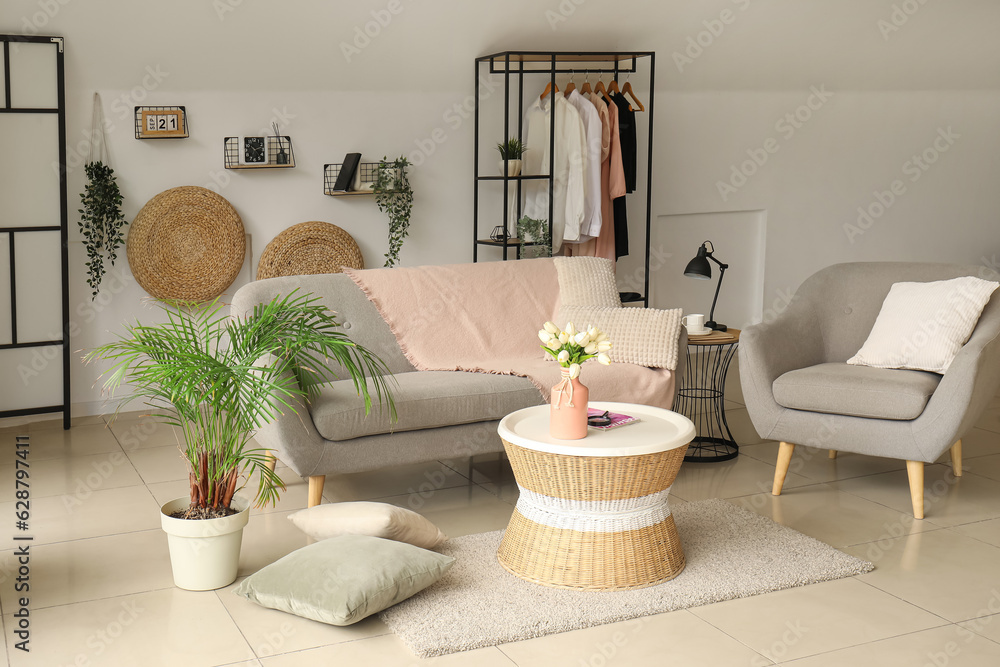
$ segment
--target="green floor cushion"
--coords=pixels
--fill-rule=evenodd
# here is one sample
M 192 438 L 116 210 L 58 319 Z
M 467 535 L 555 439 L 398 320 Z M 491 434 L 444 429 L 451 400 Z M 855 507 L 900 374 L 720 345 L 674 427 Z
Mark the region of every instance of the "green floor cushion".
M 294 551 L 245 579 L 233 592 L 264 607 L 276 609 L 321 622 L 341 626 L 352 624 L 410 597 L 435 582 L 450 569 L 456 559 L 400 542 L 362 535 L 346 535 L 321 541 Z

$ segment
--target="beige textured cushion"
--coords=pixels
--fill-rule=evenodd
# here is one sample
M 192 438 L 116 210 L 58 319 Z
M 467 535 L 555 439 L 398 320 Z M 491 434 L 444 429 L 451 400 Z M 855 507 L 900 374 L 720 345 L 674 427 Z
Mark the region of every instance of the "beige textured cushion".
M 883 368 L 920 370 L 944 374 L 954 358 L 971 335 L 986 304 L 1000 283 L 967 276 L 948 280 L 924 283 L 902 282 L 893 284 L 883 303 L 877 319 L 861 350 L 847 361 L 848 364 Z
M 560 327 L 571 320 L 581 331 L 591 325 L 606 333 L 613 346 L 608 354 L 613 362 L 674 370 L 678 360 L 678 346 L 682 309 L 667 310 L 625 307 L 596 307 L 563 305 L 559 317 Z
M 554 261 L 557 271 L 561 305 L 584 305 L 606 307 L 620 307 L 621 303 L 614 272 L 613 263 L 609 259 L 593 257 L 557 257 Z M 564 326 L 566 321 L 559 321 L 558 326 Z
M 298 528 L 314 539 L 323 540 L 343 535 L 365 535 L 407 543 L 421 548 L 432 549 L 448 539 L 434 524 L 419 514 L 407 509 L 384 503 L 374 502 L 340 502 L 342 503 L 323 504 L 293 513 L 287 517 Z

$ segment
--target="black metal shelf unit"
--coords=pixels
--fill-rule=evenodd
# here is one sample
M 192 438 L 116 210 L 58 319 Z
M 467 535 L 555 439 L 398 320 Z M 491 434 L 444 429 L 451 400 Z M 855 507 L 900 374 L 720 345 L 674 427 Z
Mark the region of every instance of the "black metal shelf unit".
M 547 75 L 549 83 L 555 87 L 557 74 L 612 74 L 616 81 L 620 74 L 636 73 L 639 59 L 648 59 L 648 101 L 646 112 L 648 121 L 645 208 L 644 271 L 644 287 L 642 295 L 630 300 L 648 306 L 652 176 L 654 93 L 655 84 L 655 52 L 608 52 L 504 51 L 475 58 L 474 174 L 473 251 L 473 262 L 479 261 L 479 246 L 493 246 L 502 248 L 502 260 L 509 259 L 508 248 L 516 248 L 516 257 L 520 258 L 520 243 L 511 243 L 506 228 L 509 212 L 510 191 L 513 183 L 516 192 L 515 203 L 518 220 L 523 209 L 521 181 L 541 179 L 549 180 L 549 192 L 553 193 L 552 180 L 554 169 L 555 113 L 549 115 L 551 120 L 548 175 L 526 175 L 512 176 L 480 174 L 480 128 L 481 74 L 504 74 L 504 115 L 503 140 L 511 136 L 511 79 L 515 78 L 517 101 L 516 137 L 524 139 L 523 119 L 525 96 L 525 75 L 537 81 L 540 75 Z M 504 240 L 499 242 L 481 234 L 479 227 L 480 182 L 499 181 L 503 183 L 503 208 Z M 549 229 L 551 238 L 552 229 L 553 197 L 549 197 Z

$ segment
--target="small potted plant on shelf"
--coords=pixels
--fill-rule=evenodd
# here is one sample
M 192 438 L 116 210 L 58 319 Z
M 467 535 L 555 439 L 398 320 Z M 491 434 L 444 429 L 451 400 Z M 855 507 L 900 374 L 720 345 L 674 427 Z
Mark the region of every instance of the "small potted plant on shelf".
M 388 240 L 389 246 L 384 267 L 393 267 L 399 260 L 399 254 L 404 240 L 408 234 L 413 200 L 413 192 L 407 177 L 408 160 L 402 156 L 390 162 L 384 156 L 377 166 L 375 172 L 375 180 L 373 188 L 377 205 L 380 211 L 386 214 L 389 220 Z
M 123 399 L 118 409 L 135 399 L 143 399 L 161 422 L 179 428 L 184 437 L 183 454 L 189 469 L 190 494 L 161 506 L 161 525 L 167 534 L 175 585 L 187 590 L 210 590 L 228 585 L 236 578 L 243 527 L 247 524 L 249 507 L 275 503 L 282 485 L 266 450 L 251 447 L 254 431 L 318 392 L 320 385 L 337 378 L 325 362 L 333 361 L 347 371 L 364 400 L 366 415 L 372 408 L 372 393 L 389 406 L 392 420 L 396 412 L 385 378 L 391 374 L 382 360 L 346 336 L 332 314 L 312 296 L 294 294 L 257 305 L 251 313 L 229 317 L 218 300 L 209 304 L 173 303 L 163 308 L 168 321 L 155 325 L 129 324 L 119 339 L 87 353 L 85 361 L 109 360 L 115 363 L 106 373 L 105 388 L 114 393 L 127 381 L 133 394 Z M 246 486 L 252 473 L 257 475 L 257 488 L 250 499 L 236 494 Z
M 513 177 L 520 175 L 522 163 L 521 159 L 527 149 L 522 141 L 515 137 L 510 137 L 504 142 L 497 144 L 497 149 L 501 157 L 499 164 L 499 169 L 502 176 L 505 172 L 505 163 L 506 165 L 506 176 Z

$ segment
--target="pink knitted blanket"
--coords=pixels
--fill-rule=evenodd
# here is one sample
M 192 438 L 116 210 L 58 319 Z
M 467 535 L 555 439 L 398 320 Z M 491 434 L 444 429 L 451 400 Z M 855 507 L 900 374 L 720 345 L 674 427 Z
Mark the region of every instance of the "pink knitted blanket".
M 523 376 L 529 378 L 547 401 L 551 387 L 560 381 L 560 366 L 541 351 L 537 332 L 546 321 L 553 320 L 559 307 L 559 283 L 553 259 L 535 259 L 504 262 L 344 271 L 364 291 L 390 327 L 407 359 L 419 370 L 455 370 Z M 585 364 L 580 379 L 590 388 L 590 400 L 628 402 L 670 408 L 673 404 L 675 377 L 671 371 L 626 364 L 603 366 L 592 361 Z

